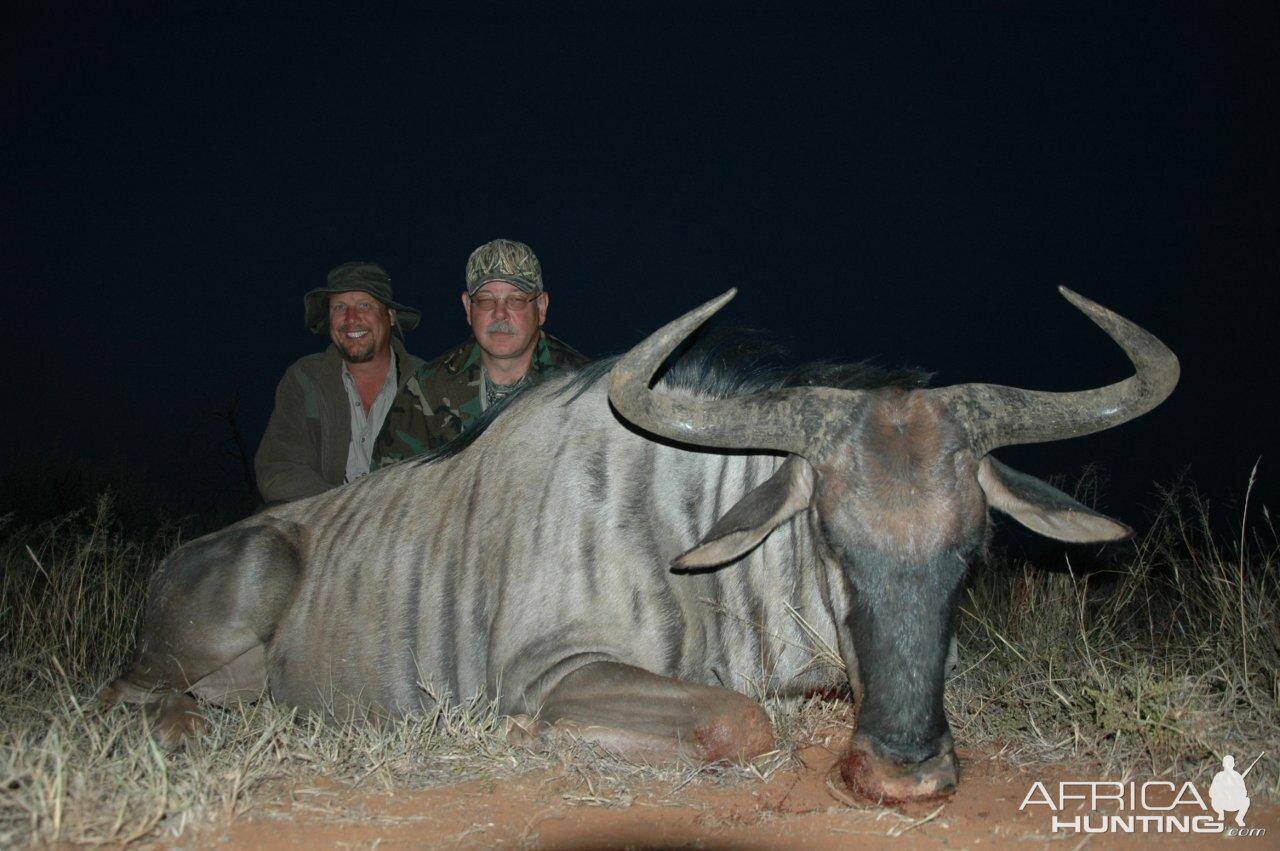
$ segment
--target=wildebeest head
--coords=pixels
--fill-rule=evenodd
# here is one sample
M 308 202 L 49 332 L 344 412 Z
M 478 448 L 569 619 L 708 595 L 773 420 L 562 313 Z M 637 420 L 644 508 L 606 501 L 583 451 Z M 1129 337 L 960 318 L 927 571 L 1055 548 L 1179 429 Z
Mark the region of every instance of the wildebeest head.
M 775 475 L 728 510 L 696 546 L 676 559 L 676 567 L 692 569 L 722 565 L 753 549 L 774 528 L 807 508 L 819 555 L 842 587 L 828 590 L 832 599 L 848 601 L 840 638 L 853 689 L 861 696 L 857 731 L 840 771 L 852 790 L 871 799 L 902 800 L 947 793 L 955 784 L 956 764 L 942 700 L 945 661 L 957 596 L 967 565 L 985 542 L 989 507 L 1003 511 L 1037 533 L 1068 542 L 1116 541 L 1132 533 L 1126 525 L 1093 511 L 1041 481 L 1008 468 L 988 454 L 997 447 L 1070 438 L 1113 427 L 1156 407 L 1172 390 L 1180 374 L 1177 359 L 1159 340 L 1129 321 L 1063 287 L 1061 293 L 1112 337 L 1135 363 L 1136 375 L 1110 386 L 1072 393 L 1049 393 L 988 384 L 965 384 L 942 388 L 853 390 L 819 387 L 787 388 L 727 399 L 697 400 L 652 392 L 649 382 L 663 362 L 690 333 L 735 295 L 733 289 L 660 329 L 619 360 L 611 375 L 610 397 L 618 412 L 635 425 L 666 438 L 701 447 L 782 451 L 790 455 Z

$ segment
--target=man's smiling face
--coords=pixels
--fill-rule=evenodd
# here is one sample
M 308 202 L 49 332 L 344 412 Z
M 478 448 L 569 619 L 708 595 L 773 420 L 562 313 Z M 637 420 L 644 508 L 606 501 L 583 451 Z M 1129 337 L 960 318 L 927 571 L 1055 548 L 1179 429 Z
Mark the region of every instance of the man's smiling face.
M 329 329 L 331 339 L 345 360 L 351 363 L 362 363 L 370 361 L 389 350 L 394 317 L 394 313 L 369 293 L 362 291 L 350 291 L 329 295 Z

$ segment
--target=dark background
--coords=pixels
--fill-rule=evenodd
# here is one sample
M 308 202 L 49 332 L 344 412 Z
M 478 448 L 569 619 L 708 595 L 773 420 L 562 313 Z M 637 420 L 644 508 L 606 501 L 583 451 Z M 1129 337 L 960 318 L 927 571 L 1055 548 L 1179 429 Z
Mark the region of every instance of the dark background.
M 1094 461 L 1110 474 L 1103 506 L 1140 526 L 1155 483 L 1188 477 L 1213 497 L 1217 519 L 1237 513 L 1254 460 L 1263 455 L 1254 504 L 1274 502 L 1277 237 L 1278 6 L 1215 3 L 1195 5 L 917 7 L 909 14 L 643 5 L 622 13 L 594 5 L 512 6 L 356 21 L 285 8 L 272 19 L 196 18 L 148 9 L 96 19 L 44 9 L 10 16 L 3 37 L 3 337 L 7 341 L 0 470 L 66 457 L 125 470 L 196 509 L 238 483 L 225 415 L 231 406 L 249 453 L 257 445 L 285 366 L 326 343 L 303 330 L 301 295 L 343 260 L 374 259 L 389 268 L 398 298 L 425 311 L 409 350 L 429 358 L 466 336 L 458 295 L 469 250 L 498 235 L 529 242 L 539 254 L 552 300 L 548 328 L 592 356 L 621 351 L 672 317 L 732 285 L 741 289 L 728 318 L 771 330 L 805 357 L 869 358 L 936 369 L 937 385 L 978 379 L 1058 391 L 1110 383 L 1129 374 L 1124 355 L 1055 292 L 1063 283 L 1135 320 L 1165 340 L 1183 359 L 1183 382 L 1168 403 L 1131 425 L 1067 443 L 1003 450 L 1001 458 L 1036 475 L 1075 474 Z

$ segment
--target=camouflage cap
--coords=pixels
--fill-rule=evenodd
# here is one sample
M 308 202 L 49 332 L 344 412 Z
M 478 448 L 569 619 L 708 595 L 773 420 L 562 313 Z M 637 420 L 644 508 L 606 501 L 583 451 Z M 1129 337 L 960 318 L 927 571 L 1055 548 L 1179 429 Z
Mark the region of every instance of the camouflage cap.
M 329 294 L 356 291 L 367 292 L 387 307 L 396 311 L 396 329 L 403 337 L 403 332 L 411 330 L 419 324 L 421 317 L 420 311 L 394 301 L 390 277 L 383 267 L 375 263 L 364 261 L 353 261 L 339 265 L 327 273 L 325 285 L 308 291 L 304 297 L 305 312 L 304 317 L 305 326 L 314 333 L 325 333 L 328 328 L 328 298 Z
M 483 244 L 471 253 L 466 266 L 466 284 L 468 293 L 473 294 L 487 283 L 497 280 L 505 281 L 528 293 L 541 292 L 543 288 L 541 268 L 537 257 L 529 246 L 520 242 L 499 238 Z

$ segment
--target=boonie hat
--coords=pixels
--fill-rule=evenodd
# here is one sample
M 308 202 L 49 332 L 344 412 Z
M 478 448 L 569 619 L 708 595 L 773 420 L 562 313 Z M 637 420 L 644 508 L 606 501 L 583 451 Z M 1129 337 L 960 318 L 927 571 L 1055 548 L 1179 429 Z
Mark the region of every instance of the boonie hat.
M 543 290 L 542 273 L 538 259 L 530 247 L 524 243 L 500 238 L 481 245 L 471 253 L 466 266 L 466 283 L 468 294 L 473 295 L 487 283 L 498 280 L 510 283 L 526 293 L 537 293 Z
M 304 297 L 305 314 L 304 318 L 305 326 L 314 333 L 325 333 L 328 329 L 328 298 L 329 294 L 356 291 L 367 292 L 387 307 L 396 311 L 395 318 L 396 331 L 401 334 L 417 327 L 422 316 L 419 310 L 400 304 L 394 300 L 390 276 L 380 265 L 366 261 L 351 261 L 336 267 L 328 272 L 325 285 L 308 291 Z

